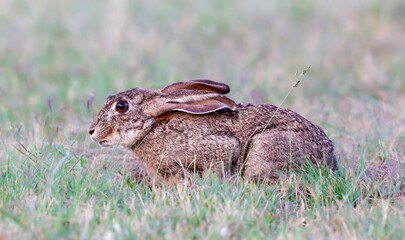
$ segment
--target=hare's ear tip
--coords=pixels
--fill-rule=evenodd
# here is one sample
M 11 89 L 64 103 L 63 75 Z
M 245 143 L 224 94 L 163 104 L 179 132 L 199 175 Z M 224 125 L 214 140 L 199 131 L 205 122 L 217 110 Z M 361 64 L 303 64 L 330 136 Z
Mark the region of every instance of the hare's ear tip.
M 233 102 L 229 104 L 230 103 L 227 104 L 229 109 L 232 111 L 236 111 L 237 110 L 237 106 L 236 103 L 231 100 Z
M 228 85 L 224 85 L 226 86 L 223 92 L 223 94 L 226 94 L 230 92 L 230 87 Z

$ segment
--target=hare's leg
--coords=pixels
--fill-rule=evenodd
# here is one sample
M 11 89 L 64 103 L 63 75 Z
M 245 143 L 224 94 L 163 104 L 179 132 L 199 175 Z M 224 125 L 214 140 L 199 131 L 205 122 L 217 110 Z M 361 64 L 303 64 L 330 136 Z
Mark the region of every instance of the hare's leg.
M 193 174 L 187 169 L 185 168 L 181 165 L 174 164 L 170 164 L 169 166 L 162 169 L 159 169 L 159 173 L 162 178 L 163 182 L 168 186 L 173 186 L 174 184 L 179 185 L 185 184 L 183 183 L 186 182 L 190 182 L 192 179 Z
M 297 158 L 302 158 L 304 155 L 299 143 L 299 138 L 292 132 L 266 131 L 261 134 L 255 135 L 252 139 L 249 148 L 245 150 L 247 151 L 246 157 L 244 162 L 242 162 L 243 175 L 252 180 L 256 180 L 268 182 L 275 182 L 280 177 L 281 171 L 286 169 L 290 166 L 293 166 L 292 161 L 297 162 Z
M 187 143 L 188 145 L 183 147 L 179 147 L 179 149 L 190 149 L 186 152 L 178 151 L 173 155 L 179 157 L 179 162 L 181 162 L 182 167 L 189 171 L 193 175 L 198 174 L 202 176 L 206 174 L 212 174 L 223 177 L 231 175 L 237 171 L 237 164 L 241 152 L 239 140 L 235 136 L 219 135 L 209 135 L 202 138 L 189 139 Z
M 192 180 L 192 173 L 187 170 L 181 169 L 177 169 L 173 172 L 174 169 L 170 169 L 173 171 L 164 171 L 165 170 L 157 171 L 149 171 L 148 174 L 148 179 L 149 177 L 151 181 L 154 181 L 157 185 L 161 185 L 163 184 L 169 187 L 173 186 L 174 185 L 181 185 L 185 183 L 183 182 L 191 182 Z

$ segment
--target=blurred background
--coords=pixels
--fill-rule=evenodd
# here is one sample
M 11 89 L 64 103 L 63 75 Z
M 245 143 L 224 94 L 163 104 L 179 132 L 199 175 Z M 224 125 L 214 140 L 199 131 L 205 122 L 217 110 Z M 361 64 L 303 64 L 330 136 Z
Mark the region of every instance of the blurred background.
M 67 144 L 85 150 L 90 144 L 87 134 L 87 126 L 108 95 L 132 88 L 160 88 L 177 81 L 205 78 L 226 83 L 231 87 L 230 97 L 237 102 L 271 103 L 278 106 L 295 82 L 295 74 L 311 65 L 310 71 L 288 97 L 283 107 L 290 108 L 323 127 L 334 141 L 345 154 L 354 156 L 363 155 L 371 161 L 380 160 L 387 156 L 391 159 L 404 160 L 405 124 L 404 110 L 405 98 L 405 6 L 402 0 L 381 1 L 377 0 L 334 0 L 326 1 L 304 0 L 268 1 L 133 1 L 123 0 L 103 1 L 87 0 L 53 1 L 0 0 L 0 132 L 3 146 L 10 147 L 17 140 L 32 147 L 42 144 Z

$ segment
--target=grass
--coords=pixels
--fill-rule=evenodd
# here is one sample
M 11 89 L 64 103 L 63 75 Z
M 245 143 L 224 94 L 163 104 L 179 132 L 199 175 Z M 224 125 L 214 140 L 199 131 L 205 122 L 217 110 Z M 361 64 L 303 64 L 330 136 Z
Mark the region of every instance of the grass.
M 64 238 L 68 239 L 193 238 L 278 238 L 311 239 L 315 238 L 396 239 L 404 236 L 404 215 L 403 162 L 405 158 L 405 117 L 402 106 L 405 101 L 404 62 L 405 48 L 404 9 L 400 0 L 386 2 L 366 0 L 354 3 L 338 1 L 318 2 L 314 0 L 274 2 L 256 1 L 252 2 L 236 1 L 232 3 L 208 1 L 167 2 L 115 1 L 105 3 L 90 0 L 65 2 L 45 0 L 40 3 L 0 0 L 0 140 L 0 238 L 45 239 Z M 309 65 L 311 69 L 306 79 L 290 94 L 283 104 L 323 127 L 336 146 L 339 156 L 339 170 L 334 175 L 326 169 L 307 166 L 306 171 L 292 173 L 273 186 L 260 185 L 240 179 L 225 180 L 209 175 L 198 179 L 193 186 L 180 185 L 172 188 L 147 187 L 146 182 L 128 182 L 131 166 L 137 164 L 132 153 L 123 149 L 101 148 L 88 140 L 87 126 L 108 95 L 134 87 L 159 88 L 175 81 L 204 78 L 225 82 L 231 86 L 230 97 L 238 102 L 265 102 L 279 105 L 294 82 L 294 72 Z

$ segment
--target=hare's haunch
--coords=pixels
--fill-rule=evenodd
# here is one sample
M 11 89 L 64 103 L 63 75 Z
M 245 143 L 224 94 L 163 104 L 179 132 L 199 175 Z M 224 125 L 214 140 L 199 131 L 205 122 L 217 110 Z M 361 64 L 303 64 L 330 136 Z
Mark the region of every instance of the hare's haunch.
M 240 173 L 251 179 L 269 182 L 277 179 L 281 171 L 290 167 L 295 168 L 308 161 L 318 164 L 325 164 L 334 169 L 336 165 L 332 141 L 325 134 L 322 129 L 291 110 L 267 104 L 238 104 L 223 95 L 231 91 L 227 85 L 208 80 L 194 80 L 170 85 L 160 90 L 147 89 L 143 90 L 137 88 L 110 96 L 89 127 L 90 138 L 103 146 L 109 146 L 119 144 L 132 149 L 143 163 L 149 175 L 161 178 L 168 184 L 196 173 L 200 174 L 209 170 L 219 175 Z

